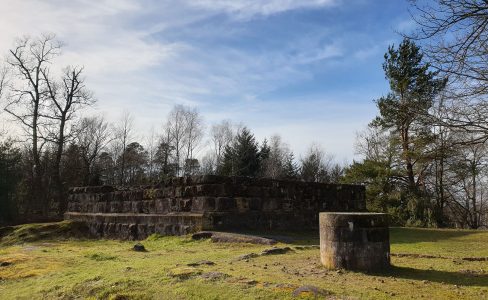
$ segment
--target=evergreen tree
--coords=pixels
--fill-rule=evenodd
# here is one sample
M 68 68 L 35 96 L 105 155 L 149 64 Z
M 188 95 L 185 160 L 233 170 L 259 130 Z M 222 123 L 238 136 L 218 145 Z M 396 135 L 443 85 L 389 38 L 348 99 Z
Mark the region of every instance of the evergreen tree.
M 137 142 L 133 142 L 128 144 L 125 151 L 123 155 L 125 162 L 125 167 L 126 169 L 124 181 L 127 184 L 138 184 L 145 183 L 145 175 L 144 171 L 146 167 L 147 161 L 147 152 L 142 145 Z M 119 162 L 121 159 L 119 157 Z
M 174 161 L 174 148 L 171 144 L 164 140 L 162 140 L 157 147 L 154 160 L 158 170 L 159 170 L 159 179 L 165 179 L 172 176 L 176 176 L 177 166 L 171 161 Z
M 201 165 L 198 159 L 192 158 L 194 159 L 187 159 L 185 160 L 184 169 L 184 174 L 185 176 L 189 176 L 197 174 L 200 172 Z
M 258 148 L 258 145 L 253 134 L 245 126 L 237 135 L 235 139 L 231 145 L 226 146 L 224 153 L 224 156 L 221 168 L 221 174 L 231 176 L 257 176 L 260 170 L 260 152 Z
M 300 174 L 303 181 L 310 182 L 320 182 L 321 176 L 323 173 L 323 162 L 322 164 L 323 157 L 322 153 L 316 149 L 312 148 L 309 152 L 301 161 L 301 170 Z
M 396 139 L 399 146 L 399 155 L 406 189 L 400 198 L 410 215 L 409 222 L 428 222 L 426 214 L 430 204 L 423 189 L 426 166 L 430 159 L 426 152 L 433 138 L 428 116 L 436 96 L 440 93 L 445 86 L 447 81 L 438 77 L 438 72 L 430 72 L 430 64 L 423 61 L 423 55 L 417 45 L 408 39 L 404 39 L 397 49 L 393 46 L 388 47 L 383 66 L 386 78 L 389 82 L 390 90 L 387 96 L 382 97 L 376 101 L 379 111 L 379 116 L 372 122 L 373 126 L 390 132 L 392 137 Z
M 0 143 L 0 224 L 9 222 L 13 220 L 17 211 L 16 202 L 16 197 L 17 187 L 21 178 L 21 154 L 19 150 L 13 147 L 11 142 L 7 141 L 7 142 Z
M 389 130 L 396 134 L 401 144 L 408 186 L 411 191 L 417 191 L 417 184 L 415 180 L 414 163 L 421 154 L 419 149 L 424 148 L 429 139 L 430 129 L 426 122 L 426 117 L 435 97 L 446 86 L 446 80 L 437 78 L 438 72 L 429 71 L 430 63 L 423 63 L 423 56 L 419 47 L 408 39 L 404 39 L 397 49 L 391 45 L 385 55 L 384 69 L 386 78 L 389 82 L 390 88 L 388 95 L 377 100 L 380 115 L 373 121 L 373 125 Z
M 260 148 L 259 153 L 259 160 L 260 170 L 259 174 L 261 177 L 265 177 L 265 169 L 266 163 L 270 158 L 271 149 L 266 138 L 265 138 Z
M 286 179 L 290 179 L 295 180 L 298 178 L 299 174 L 299 169 L 294 159 L 294 155 L 291 151 L 285 159 L 285 162 L 283 168 L 284 178 Z

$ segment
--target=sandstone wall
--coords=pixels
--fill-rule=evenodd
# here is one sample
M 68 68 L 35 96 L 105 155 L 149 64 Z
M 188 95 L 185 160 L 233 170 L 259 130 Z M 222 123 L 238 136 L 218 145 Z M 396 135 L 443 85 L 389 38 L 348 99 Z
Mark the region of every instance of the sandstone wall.
M 365 192 L 363 186 L 312 183 L 241 177 L 229 177 L 205 175 L 170 179 L 158 185 L 134 187 L 115 187 L 107 186 L 70 188 L 68 210 L 65 215 L 66 219 L 82 220 L 89 224 L 93 233 L 102 236 L 132 239 L 141 239 L 152 233 L 171 235 L 176 234 L 184 234 L 201 230 L 265 230 L 270 229 L 295 230 L 317 228 L 319 211 L 365 211 Z

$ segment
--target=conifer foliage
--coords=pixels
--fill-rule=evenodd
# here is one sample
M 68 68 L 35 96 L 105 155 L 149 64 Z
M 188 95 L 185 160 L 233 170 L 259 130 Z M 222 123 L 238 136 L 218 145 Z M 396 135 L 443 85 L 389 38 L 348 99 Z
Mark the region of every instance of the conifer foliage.
M 224 175 L 233 176 L 257 176 L 260 170 L 261 152 L 253 134 L 252 134 L 248 128 L 244 127 L 237 135 L 232 143 L 225 148 L 223 161 L 220 167 L 220 173 Z M 263 149 L 267 149 L 265 146 Z

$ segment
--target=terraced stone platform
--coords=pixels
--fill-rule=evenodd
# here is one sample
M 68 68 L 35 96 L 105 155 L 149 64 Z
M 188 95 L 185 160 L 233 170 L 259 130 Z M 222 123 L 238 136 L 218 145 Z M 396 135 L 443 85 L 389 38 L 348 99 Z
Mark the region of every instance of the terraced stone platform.
M 300 230 L 318 228 L 318 217 L 320 211 L 365 211 L 365 192 L 363 186 L 335 184 L 327 184 L 242 177 L 230 177 L 206 175 L 174 178 L 156 185 L 132 187 L 114 187 L 110 186 L 76 187 L 69 189 L 68 209 L 65 215 L 65 219 L 84 221 L 88 224 L 93 234 L 100 236 L 128 239 L 142 239 L 153 233 L 168 235 L 186 234 L 203 230 Z

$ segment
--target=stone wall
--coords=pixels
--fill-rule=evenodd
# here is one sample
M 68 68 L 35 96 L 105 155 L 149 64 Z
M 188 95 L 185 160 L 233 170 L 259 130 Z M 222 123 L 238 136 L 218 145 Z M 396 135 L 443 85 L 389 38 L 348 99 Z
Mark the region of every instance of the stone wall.
M 172 178 L 158 185 L 151 186 L 125 187 L 98 186 L 92 187 L 76 187 L 69 189 L 68 210 L 65 214 L 65 219 L 85 221 L 90 227 L 93 234 L 100 236 L 130 239 L 141 239 L 153 233 L 168 235 L 185 234 L 202 230 L 298 230 L 318 228 L 318 216 L 320 211 L 365 211 L 365 191 L 363 186 L 335 184 L 326 184 L 242 177 L 199 176 Z

